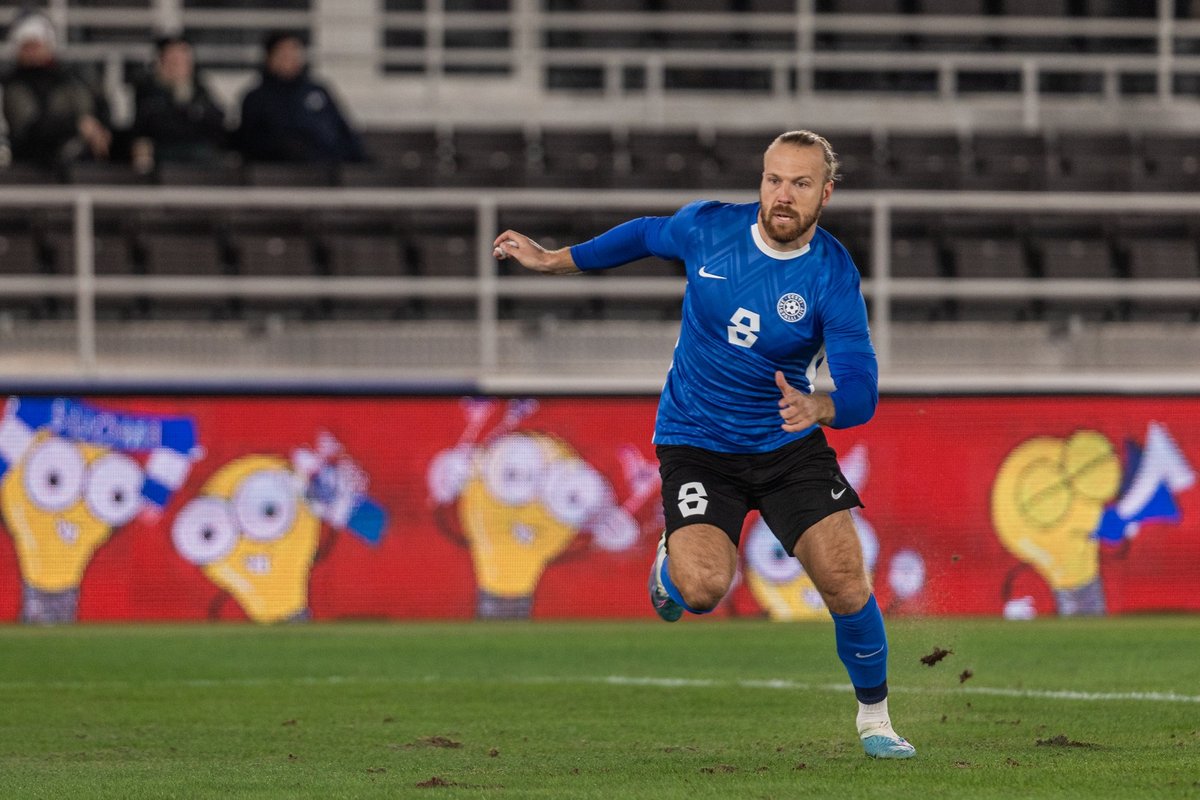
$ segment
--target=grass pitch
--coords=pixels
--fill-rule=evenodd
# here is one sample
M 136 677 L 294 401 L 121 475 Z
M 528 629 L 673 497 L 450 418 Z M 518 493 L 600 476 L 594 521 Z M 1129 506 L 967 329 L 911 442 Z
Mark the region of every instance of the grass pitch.
M 671 626 L 659 623 L 327 624 L 266 628 L 247 626 L 91 626 L 0 629 L 0 796 L 7 798 L 399 798 L 928 798 L 1194 798 L 1200 795 L 1200 617 L 1136 618 L 1101 620 L 900 620 L 889 623 L 893 720 L 919 751 L 910 762 L 872 762 L 863 755 L 853 732 L 854 700 L 834 651 L 831 625 L 689 619 Z M 929 666 L 935 650 L 952 651 Z

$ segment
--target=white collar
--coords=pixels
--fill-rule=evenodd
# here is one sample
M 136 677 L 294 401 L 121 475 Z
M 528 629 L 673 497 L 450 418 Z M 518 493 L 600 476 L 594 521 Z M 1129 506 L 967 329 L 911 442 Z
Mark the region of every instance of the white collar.
M 770 247 L 763 238 L 757 226 L 757 222 L 753 222 L 751 226 L 753 240 L 758 249 L 764 254 L 772 258 L 783 260 L 788 260 L 798 258 L 808 253 L 810 249 L 811 242 L 796 250 L 783 251 Z

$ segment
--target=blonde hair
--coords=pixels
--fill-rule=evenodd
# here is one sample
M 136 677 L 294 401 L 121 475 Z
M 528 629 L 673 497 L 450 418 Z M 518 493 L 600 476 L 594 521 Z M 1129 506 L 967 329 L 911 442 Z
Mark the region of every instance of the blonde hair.
M 826 180 L 831 181 L 838 181 L 842 177 L 839 172 L 840 165 L 831 145 L 825 138 L 810 130 L 801 129 L 786 132 L 781 134 L 774 139 L 768 149 L 778 144 L 785 144 L 795 146 L 818 146 L 822 149 L 826 171 Z

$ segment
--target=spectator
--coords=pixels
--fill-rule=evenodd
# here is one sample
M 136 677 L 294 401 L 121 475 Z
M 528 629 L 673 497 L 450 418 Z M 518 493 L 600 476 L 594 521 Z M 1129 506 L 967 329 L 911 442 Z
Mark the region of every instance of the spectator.
M 107 160 L 112 142 L 107 105 L 104 97 L 73 71 L 56 60 L 56 32 L 49 19 L 34 12 L 15 21 L 8 36 L 16 64 L 3 81 L 3 112 L 8 129 L 13 161 L 53 168 L 75 160 Z
M 157 40 L 154 73 L 137 87 L 135 98 L 136 109 L 133 131 L 133 163 L 138 172 L 150 172 L 158 162 L 214 163 L 220 159 L 227 137 L 223 110 L 216 104 L 206 86 L 195 74 L 192 48 L 189 42 L 180 36 L 165 36 Z
M 241 151 L 247 160 L 317 163 L 355 162 L 367 160 L 360 137 L 343 117 L 331 93 L 308 75 L 304 45 L 295 34 L 274 33 L 264 41 L 264 64 L 260 83 L 243 97 L 238 138 Z

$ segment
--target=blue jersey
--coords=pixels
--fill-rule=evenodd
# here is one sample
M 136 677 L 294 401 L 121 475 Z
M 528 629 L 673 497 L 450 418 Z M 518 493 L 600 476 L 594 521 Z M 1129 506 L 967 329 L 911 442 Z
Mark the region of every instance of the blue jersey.
M 768 452 L 811 433 L 817 426 L 793 434 L 782 430 L 775 370 L 781 370 L 792 387 L 811 393 L 813 374 L 825 356 L 837 389 L 832 394 L 835 410 L 834 428 L 864 423 L 873 414 L 877 399 L 877 368 L 857 269 L 844 246 L 819 226 L 809 244 L 796 251 L 777 251 L 764 242 L 756 226 L 759 204 L 728 204 L 709 201 L 690 204 L 671 216 L 635 219 L 571 250 L 577 266 L 584 270 L 611 267 L 649 255 L 684 261 L 687 277 L 680 334 L 659 404 L 653 443 L 689 445 L 726 453 Z

